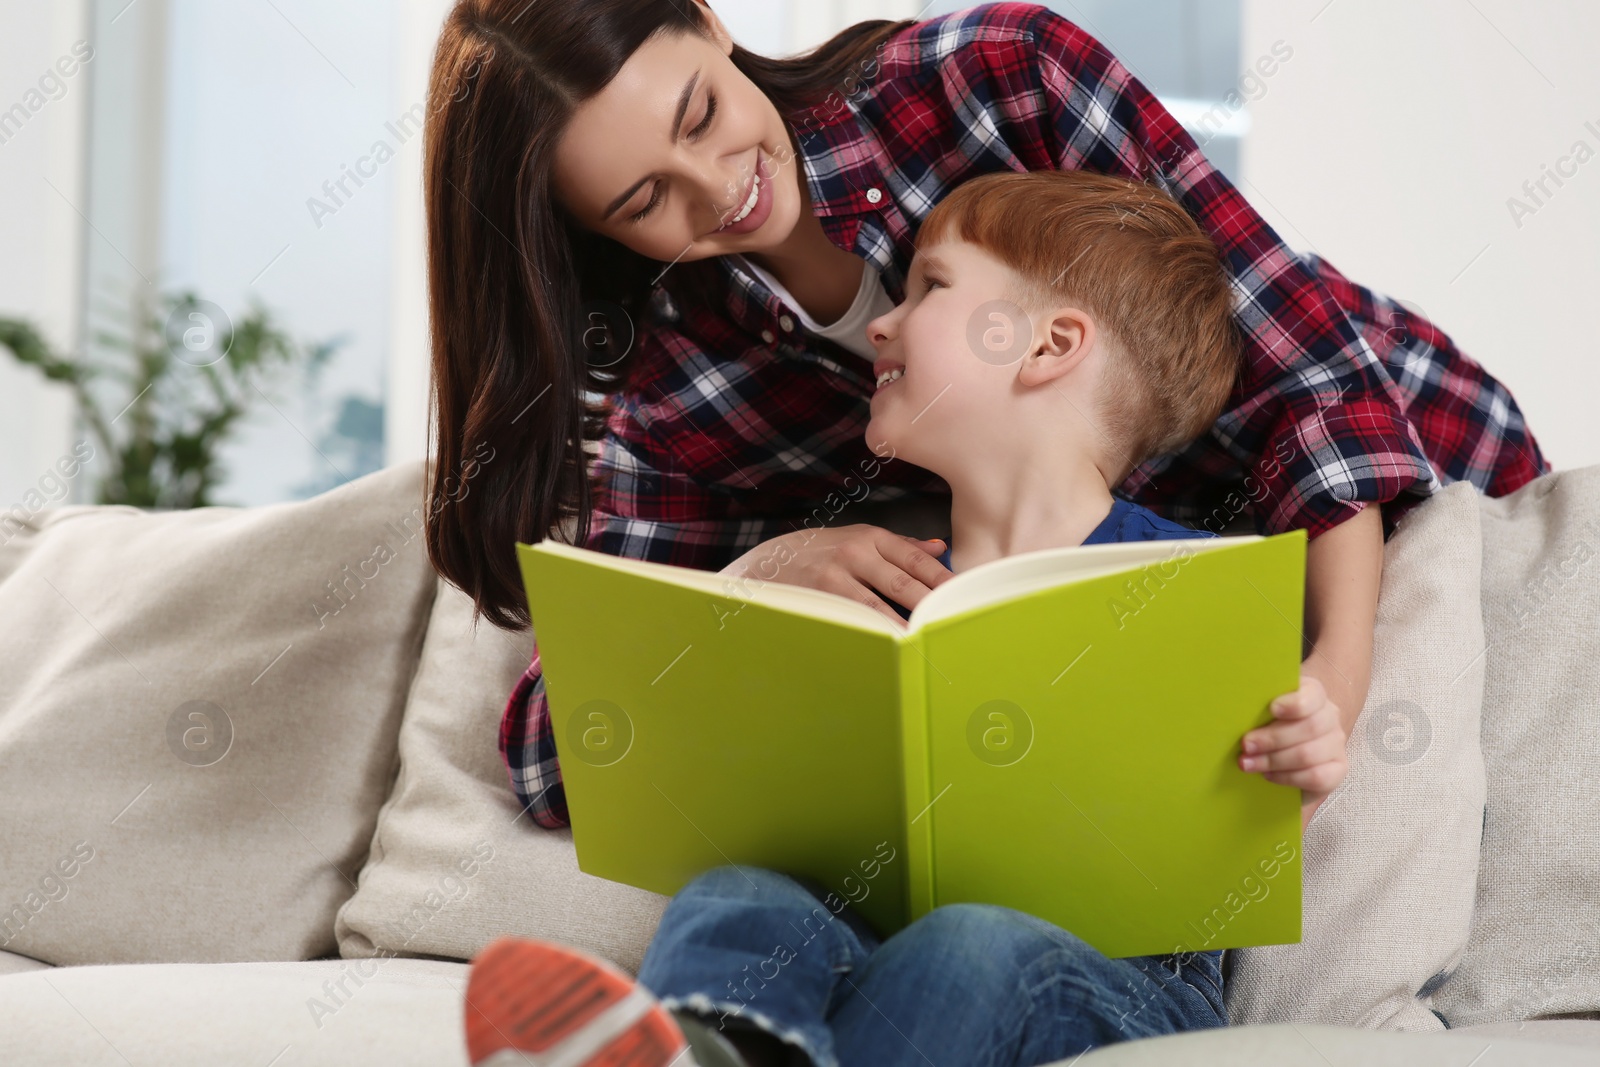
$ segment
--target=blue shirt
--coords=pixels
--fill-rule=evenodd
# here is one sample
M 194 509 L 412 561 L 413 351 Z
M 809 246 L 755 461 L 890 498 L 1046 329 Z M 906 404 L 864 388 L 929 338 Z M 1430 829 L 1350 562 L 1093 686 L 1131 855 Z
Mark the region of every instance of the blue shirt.
M 1107 517 L 1082 541 L 1084 545 L 1106 543 L 1171 539 L 1215 537 L 1219 535 L 1210 531 L 1194 529 L 1161 517 L 1141 505 L 1115 497 Z M 909 619 L 910 610 L 887 598 L 882 598 L 904 618 Z M 946 568 L 950 570 L 953 545 L 947 545 L 946 551 L 938 558 Z

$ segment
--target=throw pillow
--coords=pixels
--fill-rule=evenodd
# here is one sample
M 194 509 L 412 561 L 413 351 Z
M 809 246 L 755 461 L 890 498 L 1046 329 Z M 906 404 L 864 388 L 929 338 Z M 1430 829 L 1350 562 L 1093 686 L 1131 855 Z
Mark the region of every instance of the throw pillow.
M 1429 1007 L 1430 981 L 1455 964 L 1466 946 L 1478 865 L 1486 779 L 1477 733 L 1483 689 L 1484 637 L 1479 611 L 1479 493 L 1469 482 L 1449 485 L 1406 515 L 1387 543 L 1375 626 L 1373 666 L 1368 697 L 1348 744 L 1348 777 L 1314 815 L 1304 835 L 1304 913 L 1301 943 L 1231 951 L 1232 972 L 1224 988 L 1231 1024 L 1318 1023 L 1391 1030 L 1441 1030 L 1445 1025 Z
M 5 818 L 0 821 L 0 948 L 52 964 L 303 960 L 334 952 L 333 914 L 351 894 L 394 772 L 399 723 L 436 585 L 422 539 L 423 469 L 421 461 L 376 472 L 309 500 L 261 507 L 149 512 L 126 506 L 61 506 L 0 529 L 0 780 L 5 782 Z

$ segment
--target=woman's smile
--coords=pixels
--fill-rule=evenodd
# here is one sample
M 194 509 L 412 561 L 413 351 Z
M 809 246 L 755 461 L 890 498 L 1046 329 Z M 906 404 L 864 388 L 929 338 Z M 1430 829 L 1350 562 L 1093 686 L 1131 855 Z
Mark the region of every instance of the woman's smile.
M 740 234 L 750 232 L 760 227 L 771 214 L 772 202 L 772 177 L 767 168 L 768 157 L 757 147 L 757 166 L 748 195 L 728 222 L 714 232 L 720 234 Z

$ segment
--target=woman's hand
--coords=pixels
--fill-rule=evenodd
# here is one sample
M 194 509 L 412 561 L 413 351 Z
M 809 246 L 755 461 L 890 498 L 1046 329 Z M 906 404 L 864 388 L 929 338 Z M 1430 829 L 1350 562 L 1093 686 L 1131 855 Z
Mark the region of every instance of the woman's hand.
M 867 523 L 839 527 L 799 530 L 765 541 L 738 557 L 718 573 L 760 582 L 777 581 L 843 595 L 875 608 L 903 628 L 906 622 L 881 597 L 887 597 L 912 610 L 927 593 L 954 575 L 936 559 L 946 546 L 939 540 L 922 541 Z

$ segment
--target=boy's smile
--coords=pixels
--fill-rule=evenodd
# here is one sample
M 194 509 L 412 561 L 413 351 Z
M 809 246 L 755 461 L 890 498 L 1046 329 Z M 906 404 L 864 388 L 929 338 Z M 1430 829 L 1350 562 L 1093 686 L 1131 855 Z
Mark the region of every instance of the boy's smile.
M 1031 314 L 1008 297 L 1023 291 L 1022 278 L 984 248 L 954 235 L 918 249 L 907 276 L 905 301 L 866 325 L 877 355 L 865 442 L 878 455 L 889 445 L 895 457 L 940 475 L 952 488 L 952 548 L 957 570 L 1030 548 L 1079 543 L 1108 513 L 1112 500 L 1102 465 L 1096 391 L 1108 341 L 1091 315 L 1067 300 Z
M 986 438 L 996 443 L 1016 433 L 1017 406 L 1043 379 L 1027 374 L 1017 363 L 1036 351 L 1036 325 L 1021 307 L 1002 297 L 1017 290 L 1019 280 L 1010 268 L 981 247 L 959 238 L 949 238 L 917 251 L 907 276 L 905 301 L 867 325 L 867 334 L 877 352 L 866 442 L 876 450 L 884 440 L 893 444 L 897 455 L 944 475 L 941 453 L 959 441 L 964 452 Z M 1082 339 L 1085 349 L 1094 347 L 1093 326 Z
M 958 240 L 942 242 L 915 255 L 906 282 L 906 299 L 892 311 L 868 324 L 867 333 L 879 355 L 873 366 L 875 383 L 867 439 L 870 446 L 886 436 L 903 437 L 913 422 L 928 425 L 953 424 L 966 406 L 961 395 L 986 368 L 981 361 L 971 359 L 966 344 L 967 322 L 980 301 L 977 295 L 992 293 L 1005 285 L 1006 267 L 975 246 Z M 897 396 L 895 402 L 879 401 L 880 394 Z M 990 389 L 1000 384 L 991 378 Z

